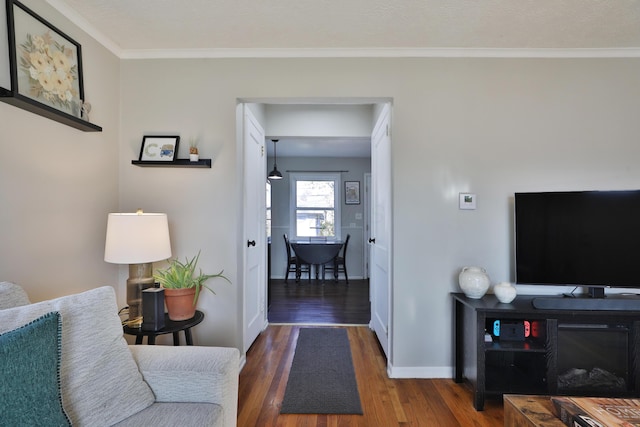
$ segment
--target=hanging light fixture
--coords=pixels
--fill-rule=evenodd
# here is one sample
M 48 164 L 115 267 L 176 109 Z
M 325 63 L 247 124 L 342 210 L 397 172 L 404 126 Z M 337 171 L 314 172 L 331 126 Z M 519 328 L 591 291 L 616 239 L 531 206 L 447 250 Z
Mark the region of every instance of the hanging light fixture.
M 282 174 L 278 171 L 277 166 L 277 153 L 276 146 L 278 141 L 277 139 L 273 139 L 272 141 L 274 145 L 274 167 L 272 171 L 268 174 L 268 179 L 275 180 L 279 180 L 283 178 Z

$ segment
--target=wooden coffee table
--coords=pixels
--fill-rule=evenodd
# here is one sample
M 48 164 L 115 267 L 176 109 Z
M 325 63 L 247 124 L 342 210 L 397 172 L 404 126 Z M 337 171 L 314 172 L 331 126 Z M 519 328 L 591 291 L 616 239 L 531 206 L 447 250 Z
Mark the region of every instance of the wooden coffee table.
M 567 427 L 560 419 L 556 417 L 553 411 L 553 404 L 548 396 L 539 396 L 509 395 L 505 394 L 503 398 L 504 404 L 504 427 Z

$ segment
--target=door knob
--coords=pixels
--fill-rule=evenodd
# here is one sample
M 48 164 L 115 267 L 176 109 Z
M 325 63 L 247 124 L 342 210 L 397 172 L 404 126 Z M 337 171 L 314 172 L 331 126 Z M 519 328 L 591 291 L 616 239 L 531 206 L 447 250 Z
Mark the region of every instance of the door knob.
M 368 242 L 371 243 L 375 244 L 375 240 L 377 239 L 373 238 L 370 238 L 369 237 Z
M 254 246 L 254 248 L 256 244 L 255 240 L 250 240 L 252 241 L 247 241 L 247 247 Z

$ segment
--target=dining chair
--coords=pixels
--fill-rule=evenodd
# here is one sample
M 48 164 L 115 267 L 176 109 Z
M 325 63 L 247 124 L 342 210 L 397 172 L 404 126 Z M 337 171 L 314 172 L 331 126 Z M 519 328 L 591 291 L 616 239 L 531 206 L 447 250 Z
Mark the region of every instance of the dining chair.
M 348 284 L 348 276 L 346 266 L 346 259 L 347 249 L 350 238 L 350 233 L 346 237 L 344 244 L 341 251 L 331 264 L 329 263 L 324 266 L 325 270 L 329 271 L 333 270 L 335 280 L 338 281 L 338 276 L 341 271 L 344 274 L 346 283 Z
M 286 233 L 283 235 L 287 254 L 287 266 L 284 283 L 288 283 L 288 276 L 290 272 L 294 272 L 294 276 L 298 281 L 298 272 L 300 272 L 300 276 L 303 272 L 307 272 L 309 276 L 309 281 L 311 278 L 311 270 L 309 265 L 305 263 L 301 263 L 296 256 L 293 256 L 290 242 Z

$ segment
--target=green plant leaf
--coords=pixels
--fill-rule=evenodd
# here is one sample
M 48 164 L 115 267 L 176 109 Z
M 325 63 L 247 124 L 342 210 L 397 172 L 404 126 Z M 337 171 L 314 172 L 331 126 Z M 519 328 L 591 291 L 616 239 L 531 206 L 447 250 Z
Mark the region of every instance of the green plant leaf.
M 230 283 L 232 282 L 223 274 L 223 270 L 216 274 L 204 274 L 200 268 L 197 276 L 195 272 L 197 264 L 199 260 L 200 250 L 197 255 L 190 259 L 185 258 L 185 262 L 181 262 L 178 258 L 169 261 L 169 266 L 163 270 L 159 270 L 154 273 L 154 277 L 160 284 L 163 288 L 172 289 L 195 288 L 194 305 L 196 305 L 202 286 L 214 294 L 216 293 L 209 287 L 204 283 L 210 279 L 221 278 Z

